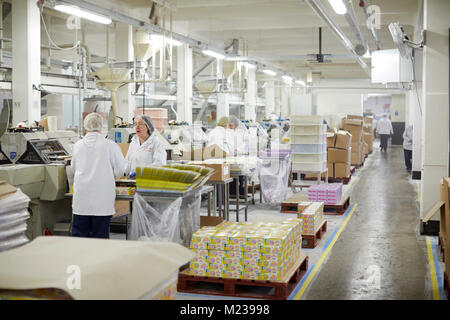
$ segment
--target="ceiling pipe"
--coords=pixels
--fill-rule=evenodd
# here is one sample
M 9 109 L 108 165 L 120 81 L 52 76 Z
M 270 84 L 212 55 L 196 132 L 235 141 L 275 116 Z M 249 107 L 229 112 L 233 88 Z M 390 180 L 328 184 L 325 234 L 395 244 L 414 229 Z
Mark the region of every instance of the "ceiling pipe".
M 345 47 L 345 48 L 351 52 L 355 55 L 354 57 L 366 73 L 370 76 L 370 69 L 362 58 L 357 54 L 351 41 L 347 37 L 344 33 L 334 21 L 328 14 L 325 10 L 320 2 L 316 0 L 305 0 L 308 4 L 313 10 L 330 28 L 335 34 Z
M 378 38 L 375 28 L 373 24 L 370 24 L 370 30 L 374 40 L 377 50 L 381 50 L 381 43 L 379 39 Z M 370 16 L 367 10 L 367 8 L 366 4 L 364 0 L 360 0 L 359 6 L 362 8 L 368 20 L 370 17 Z
M 365 54 L 368 48 L 368 43 L 363 33 L 362 33 L 358 23 L 356 19 L 353 7 L 349 2 L 348 0 L 344 0 L 343 2 L 346 8 L 346 10 L 345 17 L 349 25 L 353 30 L 354 31 L 359 43 L 354 47 L 356 53 L 361 56 Z

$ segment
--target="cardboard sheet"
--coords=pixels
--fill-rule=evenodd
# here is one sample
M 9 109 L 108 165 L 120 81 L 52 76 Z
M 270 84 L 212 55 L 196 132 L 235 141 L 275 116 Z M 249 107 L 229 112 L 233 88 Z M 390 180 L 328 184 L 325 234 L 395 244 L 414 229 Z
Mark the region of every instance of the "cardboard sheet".
M 42 236 L 21 247 L 0 253 L 0 288 L 18 290 L 40 288 L 57 288 L 66 291 L 75 299 L 89 300 L 94 299 L 108 300 L 125 299 L 138 299 L 151 289 L 166 279 L 194 257 L 194 253 L 178 244 L 173 243 L 96 239 L 53 236 Z M 75 273 L 67 270 L 70 265 L 78 265 L 80 272 L 80 289 L 69 289 L 67 285 L 68 281 Z

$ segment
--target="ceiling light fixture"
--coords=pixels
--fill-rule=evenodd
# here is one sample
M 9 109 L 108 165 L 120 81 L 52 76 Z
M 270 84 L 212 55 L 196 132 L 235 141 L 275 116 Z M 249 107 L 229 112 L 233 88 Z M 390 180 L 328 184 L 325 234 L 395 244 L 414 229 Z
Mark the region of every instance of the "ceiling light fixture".
M 202 53 L 204 54 L 215 58 L 221 60 L 226 58 L 226 56 L 224 55 L 211 50 L 203 50 Z
M 54 8 L 56 10 L 70 15 L 74 15 L 79 17 L 99 23 L 104 24 L 109 24 L 113 21 L 112 20 L 106 17 L 95 14 L 81 9 L 76 7 L 64 5 L 55 5 Z
M 150 36 L 150 40 L 155 43 L 157 44 L 161 44 L 162 46 L 163 40 L 163 36 L 159 34 L 151 34 Z M 165 41 L 167 44 L 171 44 L 173 46 L 181 46 L 182 44 L 182 42 L 169 38 L 168 39 L 166 36 Z
M 343 15 L 347 13 L 347 10 L 345 5 L 343 2 L 343 0 L 328 0 L 329 3 L 335 12 L 340 15 Z
M 291 84 L 292 80 L 292 77 L 291 77 L 287 75 L 283 75 L 282 78 L 284 81 L 290 84 Z
M 298 84 L 303 85 L 301 86 L 306 86 L 305 82 L 301 80 L 296 80 L 295 82 Z
M 276 75 L 276 72 L 268 69 L 264 69 L 263 72 L 269 75 L 274 76 Z

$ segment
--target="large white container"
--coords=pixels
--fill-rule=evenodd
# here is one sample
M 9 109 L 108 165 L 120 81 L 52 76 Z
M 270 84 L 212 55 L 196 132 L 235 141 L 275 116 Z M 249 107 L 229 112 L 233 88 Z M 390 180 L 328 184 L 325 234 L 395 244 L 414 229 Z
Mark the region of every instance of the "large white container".
M 295 154 L 295 153 L 291 155 L 291 162 L 294 163 L 303 163 L 326 162 L 327 160 L 327 154 L 325 151 L 324 153 L 312 154 Z
M 327 152 L 327 144 L 325 143 L 321 143 L 319 144 L 291 144 L 291 147 L 292 153 L 309 154 L 314 154 Z
M 303 134 L 310 135 L 321 135 L 326 134 L 327 129 L 326 125 L 322 124 L 303 124 L 301 125 L 291 125 L 290 130 L 290 134 L 293 135 L 305 135 Z
M 327 166 L 327 162 L 319 162 L 315 163 L 292 163 L 292 170 L 293 172 L 298 171 L 305 171 L 323 172 L 326 170 Z
M 292 115 L 291 117 L 290 115 L 290 125 L 305 124 L 323 124 L 323 120 L 324 120 L 322 116 L 313 115 L 307 116 L 296 116 Z
M 297 135 L 291 134 L 291 144 L 319 144 L 326 143 L 326 134 L 318 135 Z

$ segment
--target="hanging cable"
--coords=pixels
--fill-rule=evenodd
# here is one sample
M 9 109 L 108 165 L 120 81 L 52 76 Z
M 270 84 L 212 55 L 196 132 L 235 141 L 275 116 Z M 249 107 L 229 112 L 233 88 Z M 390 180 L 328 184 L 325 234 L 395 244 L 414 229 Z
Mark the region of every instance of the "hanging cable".
M 413 75 L 413 84 L 415 88 L 416 95 L 418 102 L 419 110 L 422 117 L 422 110 L 420 101 L 418 92 L 416 78 L 415 71 L 415 67 L 414 50 L 411 56 L 411 60 L 410 60 L 412 65 Z

